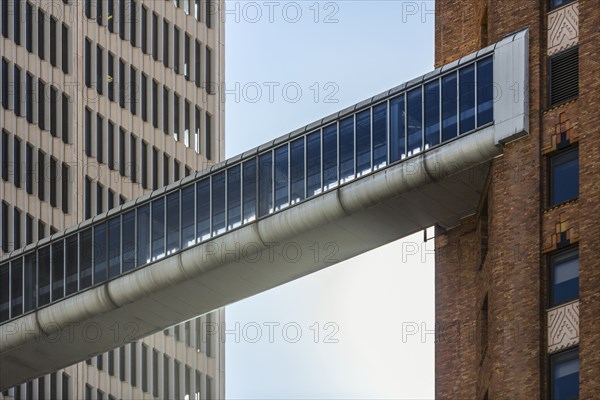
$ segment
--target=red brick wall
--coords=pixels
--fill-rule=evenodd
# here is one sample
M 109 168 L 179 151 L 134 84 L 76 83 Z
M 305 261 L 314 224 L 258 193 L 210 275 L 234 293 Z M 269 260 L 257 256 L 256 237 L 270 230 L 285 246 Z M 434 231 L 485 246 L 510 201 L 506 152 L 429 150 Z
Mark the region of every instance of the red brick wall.
M 579 103 L 580 173 L 580 194 L 577 204 L 579 210 L 580 287 L 580 399 L 600 399 L 600 79 L 598 75 L 600 70 L 600 12 L 597 0 L 580 0 L 580 41 L 579 45 L 580 65 L 580 93 L 577 103 Z
M 489 44 L 498 41 L 506 35 L 526 27 L 530 28 L 530 135 L 505 146 L 503 156 L 493 161 L 488 192 L 489 222 L 489 251 L 480 270 L 477 262 L 448 258 L 448 252 L 438 251 L 436 258 L 436 318 L 438 322 L 457 319 L 477 324 L 483 299 L 488 296 L 489 322 L 488 347 L 483 357 L 478 350 L 478 340 L 457 339 L 460 343 L 439 340 L 436 347 L 436 397 L 442 399 L 482 399 L 487 391 L 492 399 L 527 399 L 540 398 L 544 383 L 542 374 L 544 357 L 545 304 L 542 300 L 541 227 L 542 182 L 541 177 L 542 154 L 540 136 L 544 93 L 541 83 L 545 59 L 545 13 L 539 0 L 523 0 L 516 2 L 488 0 L 488 26 Z M 441 0 L 436 3 L 436 64 L 440 65 L 475 51 L 484 44 L 480 39 L 481 23 L 485 0 Z M 466 237 L 477 243 L 480 237 L 475 228 L 479 221 L 465 221 L 461 226 L 446 233 L 439 241 L 447 247 L 464 248 Z M 459 364 L 461 380 L 455 378 Z
M 436 5 L 436 65 L 444 64 L 476 50 L 483 42 L 479 39 L 484 3 L 488 1 L 488 24 L 489 44 L 525 26 L 530 28 L 530 135 L 505 146 L 503 156 L 494 160 L 487 192 L 489 212 L 489 250 L 482 266 L 477 250 L 469 252 L 467 248 L 474 245 L 476 249 L 481 235 L 481 217 L 477 215 L 464 221 L 461 226 L 441 234 L 436 247 L 436 318 L 441 327 L 458 320 L 464 326 L 479 323 L 482 299 L 488 294 L 489 319 L 488 348 L 483 355 L 478 342 L 479 330 L 472 335 L 441 336 L 436 344 L 436 397 L 442 399 L 482 399 L 488 389 L 490 399 L 521 399 L 548 398 L 546 319 L 547 254 L 555 248 L 555 224 L 566 220 L 570 241 L 580 244 L 580 399 L 600 398 L 600 100 L 600 30 L 600 11 L 596 0 L 580 0 L 579 43 L 580 67 L 580 95 L 576 100 L 549 110 L 546 102 L 546 0 L 522 0 L 518 2 L 494 0 L 437 0 Z M 546 172 L 547 155 L 552 152 L 556 131 L 567 130 L 571 143 L 579 143 L 580 169 L 578 199 L 556 207 L 546 208 Z

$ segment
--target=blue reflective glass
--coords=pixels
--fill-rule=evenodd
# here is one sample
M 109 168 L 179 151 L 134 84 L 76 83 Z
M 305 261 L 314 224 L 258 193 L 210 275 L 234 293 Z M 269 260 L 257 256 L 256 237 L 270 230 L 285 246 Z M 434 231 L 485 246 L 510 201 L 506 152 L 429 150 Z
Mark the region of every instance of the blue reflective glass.
M 400 160 L 404 156 L 406 155 L 406 148 L 405 117 L 405 101 L 404 94 L 395 98 L 390 101 L 390 163 Z
M 373 137 L 372 141 L 373 151 L 373 165 L 374 169 L 381 167 L 387 164 L 387 102 L 382 103 L 373 107 Z
M 275 211 L 289 206 L 288 193 L 289 188 L 288 185 L 289 180 L 288 175 L 288 146 L 284 145 L 274 150 L 275 158 L 274 167 L 275 203 Z
M 227 169 L 227 211 L 228 229 L 235 228 L 241 224 L 241 165 L 239 164 Z
M 11 318 L 15 318 L 23 313 L 23 258 L 17 258 L 10 263 L 11 267 Z
M 117 276 L 121 273 L 120 263 L 121 259 L 121 217 L 117 216 L 112 218 L 108 222 L 108 277 L 111 278 Z
M 179 191 L 175 191 L 167 196 L 167 201 L 166 216 L 167 220 L 166 231 L 166 254 L 169 255 L 179 250 L 180 246 L 179 239 L 180 241 L 180 207 L 179 200 L 180 196 Z
M 52 252 L 52 301 L 54 301 L 64 297 L 64 243 L 61 239 L 59 242 L 53 243 L 51 248 Z
M 181 232 L 181 240 L 182 248 L 185 248 L 195 244 L 196 233 L 195 230 L 195 185 L 189 185 L 182 189 L 181 194 L 181 223 L 182 227 Z
M 494 96 L 493 73 L 493 60 L 492 56 L 477 62 L 477 84 L 478 88 L 477 97 L 477 109 L 478 114 L 477 121 L 479 127 L 493 121 L 493 100 Z
M 267 215 L 273 211 L 273 198 L 272 157 L 272 153 L 270 152 L 260 155 L 259 160 L 259 208 L 259 217 Z
M 197 229 L 197 238 L 198 242 L 206 239 L 210 237 L 210 178 L 205 178 L 197 183 L 196 188 L 196 207 Z
M 135 268 L 136 264 L 136 242 L 136 217 L 135 210 L 133 210 L 122 215 L 122 271 L 125 272 L 129 271 Z M 147 232 L 141 235 L 145 238 L 146 248 L 149 241 L 148 233 Z
M 90 228 L 83 231 L 79 234 L 79 291 L 92 285 L 92 272 L 93 250 L 93 240 L 92 229 Z
M 550 269 L 551 285 L 550 289 L 551 295 L 551 307 L 559 305 L 579 298 L 579 260 L 578 249 L 574 249 L 556 254 L 550 257 Z
M 78 288 L 78 241 L 77 234 L 68 237 L 65 242 L 66 242 L 66 295 L 68 295 L 76 292 Z
M 425 86 L 425 147 L 428 148 L 432 147 L 440 143 L 440 97 L 439 99 L 440 94 L 439 81 L 437 80 L 427 83 Z
M 550 160 L 551 188 L 551 193 L 550 205 L 556 205 L 578 197 L 579 193 L 579 175 L 578 152 L 578 147 L 574 149 L 552 156 Z
M 256 204 L 257 182 L 257 176 L 256 157 L 243 163 L 243 221 L 244 223 L 252 221 L 256 218 Z
M 475 128 L 475 68 L 473 64 L 471 64 L 459 70 L 459 82 L 460 104 L 460 132 L 461 134 L 469 131 Z
M 407 93 L 407 141 L 409 156 L 422 150 L 422 137 L 423 133 L 422 128 L 422 88 L 414 89 Z
M 225 172 L 221 172 L 212 176 L 212 194 L 211 198 L 212 216 L 212 234 L 215 235 L 223 233 L 225 229 Z
M 24 299 L 24 311 L 27 312 L 36 308 L 37 290 L 37 265 L 36 252 L 28 253 L 24 258 L 25 262 L 24 271 L 24 286 L 25 290 Z M 77 290 L 77 282 L 75 282 L 75 290 Z M 77 268 L 77 264 L 75 264 L 75 269 Z M 77 238 L 77 235 L 73 236 Z
M 442 141 L 446 141 L 456 136 L 458 132 L 457 127 L 458 102 L 457 81 L 457 73 L 454 72 L 447 75 L 442 78 Z
M 339 181 L 342 183 L 354 177 L 355 171 L 354 125 L 354 116 L 352 116 L 339 121 Z
M 38 300 L 37 307 L 40 307 L 50 302 L 50 263 L 51 257 L 50 246 L 48 245 L 39 249 L 38 254 Z
M 323 180 L 323 190 L 326 190 L 336 186 L 338 177 L 337 170 L 338 166 L 337 139 L 337 124 L 335 123 L 328 126 L 323 129 L 322 150 Z
M 290 143 L 290 190 L 291 194 L 290 203 L 293 204 L 298 202 L 304 199 L 305 182 L 304 179 L 305 172 L 304 155 L 304 138 L 299 138 Z
M 93 262 L 94 272 L 94 285 L 104 282 L 107 278 L 107 232 L 106 223 L 101 223 L 101 224 L 94 226 L 94 258 Z
M 149 263 L 151 259 L 150 236 L 150 204 L 145 204 L 145 205 L 138 207 L 136 217 L 137 221 L 137 256 L 136 258 L 137 266 L 141 266 Z
M 165 200 L 163 196 L 153 201 L 151 205 L 151 261 L 155 261 L 165 256 Z
M 321 136 L 320 131 L 318 131 L 307 135 L 306 140 L 306 196 L 310 197 L 321 192 Z
M 10 282 L 9 280 L 10 276 L 9 269 L 9 262 L 4 264 L 0 265 L 0 322 L 4 322 L 10 318 L 9 299 Z
M 356 171 L 358 177 L 365 173 L 370 172 L 371 168 L 371 109 L 368 109 L 357 114 L 356 115 Z
M 553 356 L 552 375 L 553 380 L 552 385 L 552 398 L 555 400 L 574 400 L 579 399 L 579 360 L 578 355 L 570 356 L 570 354 L 560 354 L 556 356 Z

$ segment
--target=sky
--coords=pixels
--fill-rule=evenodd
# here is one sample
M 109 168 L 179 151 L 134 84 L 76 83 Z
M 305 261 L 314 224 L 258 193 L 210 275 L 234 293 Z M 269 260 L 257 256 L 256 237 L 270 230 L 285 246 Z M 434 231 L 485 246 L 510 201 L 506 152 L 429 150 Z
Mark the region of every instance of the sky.
M 418 233 L 295 281 L 228 306 L 226 310 L 227 337 L 226 346 L 226 396 L 230 399 L 342 399 L 357 398 L 430 399 L 434 397 L 434 342 L 431 333 L 434 323 L 434 267 L 433 240 L 423 244 L 423 233 Z M 226 157 L 233 156 L 432 70 L 434 50 L 434 1 L 305 1 L 227 1 L 221 12 L 226 28 L 226 73 L 221 89 L 225 92 L 226 134 Z

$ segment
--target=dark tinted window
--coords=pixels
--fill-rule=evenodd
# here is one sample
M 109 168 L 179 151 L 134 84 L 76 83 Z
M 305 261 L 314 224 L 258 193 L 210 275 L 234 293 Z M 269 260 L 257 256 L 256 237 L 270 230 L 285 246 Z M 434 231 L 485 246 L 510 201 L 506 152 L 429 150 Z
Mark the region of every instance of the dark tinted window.
M 579 298 L 579 258 L 578 249 L 576 248 L 551 255 L 549 258 L 550 275 L 550 306 L 553 307 Z
M 578 148 L 573 148 L 550 157 L 549 164 L 549 180 L 550 184 L 549 191 L 550 192 L 549 201 L 550 206 L 558 204 L 578 197 L 579 189 L 579 175 Z
M 578 348 L 560 353 L 551 356 L 550 360 L 551 388 L 551 398 L 555 400 L 570 400 L 579 398 L 579 363 Z

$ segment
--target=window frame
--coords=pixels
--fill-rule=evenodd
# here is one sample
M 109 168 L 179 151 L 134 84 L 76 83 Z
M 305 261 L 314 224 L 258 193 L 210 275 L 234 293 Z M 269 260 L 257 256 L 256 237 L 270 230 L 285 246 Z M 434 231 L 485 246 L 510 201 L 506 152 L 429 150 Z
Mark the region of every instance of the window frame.
M 554 268 L 560 264 L 556 263 L 555 259 L 565 255 L 567 258 L 562 260 L 563 262 L 570 261 L 576 257 L 579 261 L 579 249 L 577 244 L 573 245 L 548 254 L 547 258 L 548 272 L 548 284 L 547 291 L 548 289 L 547 304 L 548 308 L 555 308 L 579 299 L 579 295 L 573 299 L 558 303 L 554 303 L 553 299 L 555 291 L 554 286 Z M 579 279 L 579 267 L 578 269 L 578 281 Z
M 578 165 L 578 171 L 579 169 L 579 147 L 577 144 L 569 146 L 552 153 L 547 156 L 547 174 L 546 172 L 547 183 L 546 187 L 547 193 L 547 207 L 550 208 L 578 199 L 579 195 L 579 174 L 577 184 L 578 188 L 578 192 L 577 196 L 568 199 L 560 202 L 555 202 L 554 195 L 554 191 L 555 187 L 554 182 L 554 175 L 555 162 L 557 158 L 565 157 L 571 153 L 576 153 L 576 158 Z M 570 158 L 566 161 L 573 161 Z
M 549 371 L 548 372 L 548 391 L 550 395 L 549 398 L 551 399 L 555 399 L 554 386 L 554 367 L 559 363 L 564 363 L 575 359 L 579 360 L 579 346 L 575 346 L 566 350 L 555 353 L 549 355 L 548 364 Z M 579 366 L 578 374 L 579 376 L 580 368 Z

